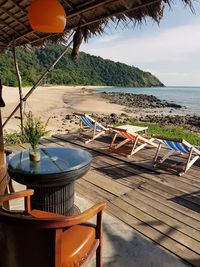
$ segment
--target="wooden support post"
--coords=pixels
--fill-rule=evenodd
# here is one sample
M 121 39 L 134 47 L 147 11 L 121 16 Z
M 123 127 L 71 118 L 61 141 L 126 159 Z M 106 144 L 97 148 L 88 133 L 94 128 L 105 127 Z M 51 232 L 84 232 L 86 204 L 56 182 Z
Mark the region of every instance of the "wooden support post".
M 0 81 L 0 195 L 4 194 L 6 189 L 7 183 L 7 168 L 5 160 L 4 147 L 3 134 L 3 130 L 1 125 L 2 125 L 1 108 L 5 106 L 5 104 L 2 98 L 2 88 L 1 79 Z
M 23 101 L 22 86 L 22 82 L 20 73 L 17 60 L 16 54 L 16 50 L 15 41 L 13 43 L 13 56 L 15 68 L 18 81 L 19 94 L 20 104 L 19 102 L 20 113 L 21 129 L 22 134 L 23 132 Z
M 4 151 L 3 134 L 2 127 L 0 127 L 0 195 L 4 194 L 5 192 L 5 191 L 7 184 L 7 169 L 5 159 Z M 1 123 L 1 109 L 0 111 L 0 125 Z
M 22 99 L 23 102 L 25 102 L 28 98 L 39 85 L 44 78 L 54 67 L 60 59 L 64 56 L 68 49 L 71 45 L 73 41 L 71 40 L 59 57 L 55 60 L 53 64 L 48 68 L 46 70 L 41 76 L 38 80 L 33 86 L 30 90 Z M 5 126 L 7 123 L 11 118 L 17 111 L 20 107 L 20 102 L 13 111 L 8 117 L 4 123 L 3 123 L 2 127 L 6 127 Z

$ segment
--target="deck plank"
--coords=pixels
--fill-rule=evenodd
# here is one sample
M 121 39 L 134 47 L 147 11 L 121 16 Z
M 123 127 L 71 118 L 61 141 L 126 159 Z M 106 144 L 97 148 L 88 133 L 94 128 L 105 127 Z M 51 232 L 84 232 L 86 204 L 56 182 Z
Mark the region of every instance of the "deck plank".
M 177 228 L 177 230 L 199 241 L 200 241 L 199 220 L 195 222 L 192 218 L 179 213 L 174 213 L 174 210 L 170 208 L 165 206 L 161 203 L 159 201 L 153 200 L 148 197 L 141 194 L 141 191 L 132 190 L 125 195 L 120 198 L 121 199 L 132 205 L 142 211 L 148 214 L 162 222 L 172 227 Z M 199 246 L 200 244 L 200 243 L 196 245 Z
M 110 192 L 111 193 L 116 196 L 120 196 L 130 191 L 131 189 L 128 187 L 118 183 L 114 180 L 109 179 L 109 178 L 98 173 L 97 171 L 93 170 L 94 171 L 89 171 L 89 173 L 83 177 L 83 179 L 89 182 L 98 186 L 106 191 Z
M 65 135 L 62 135 L 58 137 L 61 140 L 70 142 L 76 145 L 80 145 L 83 147 L 89 148 L 97 150 L 105 155 L 113 155 L 111 156 L 126 162 L 128 162 L 137 167 L 141 167 L 144 171 L 146 169 L 155 173 L 157 173 L 168 179 L 171 179 L 171 177 L 174 177 L 174 174 L 167 171 L 164 171 L 160 169 L 156 169 L 152 167 L 155 149 L 154 148 L 150 148 L 144 149 L 135 154 L 133 157 L 128 158 L 124 157 L 119 154 L 111 153 L 108 149 L 108 145 L 104 143 L 105 138 L 96 140 L 95 141 L 88 144 L 87 145 L 80 141 L 79 139 L 75 138 L 75 140 Z M 194 166 L 188 171 L 192 174 L 191 175 L 185 174 L 184 176 L 180 177 L 176 175 L 177 180 L 181 182 L 182 184 L 183 180 L 188 186 L 192 185 L 197 186 L 200 190 L 200 183 L 198 173 L 199 167 Z M 194 169 L 198 170 L 194 172 Z
M 199 178 L 200 170 L 200 165 L 196 165 L 191 168 L 188 173 L 181 177 L 169 172 L 152 168 L 152 160 L 156 149 L 145 149 L 140 151 L 130 158 L 124 157 L 116 153 L 112 153 L 108 150 L 110 139 L 100 138 L 86 145 L 75 135 L 62 135 L 41 139 L 41 147 L 49 146 L 74 147 L 88 150 L 92 154 L 93 158 L 90 169 L 86 175 L 80 179 L 76 181 L 75 186 L 76 193 L 80 195 L 94 203 L 101 201 L 107 201 L 108 205 L 108 212 L 130 226 L 135 230 L 163 248 L 169 253 L 175 255 L 190 266 L 200 266 L 200 182 Z M 13 147 L 13 152 L 28 148 L 26 143 L 22 145 Z
M 116 205 L 112 203 L 108 204 L 110 213 L 115 216 L 119 219 L 131 226 L 143 235 L 154 241 L 154 242 L 158 244 L 162 247 L 168 250 L 175 255 L 179 257 L 189 263 L 193 266 L 199 267 L 199 262 L 200 258 L 199 254 L 194 252 L 190 247 L 190 249 L 182 245 L 174 240 L 170 238 L 170 234 L 172 234 L 172 231 L 177 231 L 174 229 L 169 228 L 164 230 L 166 231 L 165 232 L 161 232 L 148 225 L 144 222 L 135 218 L 135 214 L 131 214 L 135 212 L 135 210 L 132 210 L 132 205 L 126 205 L 121 201 L 120 200 L 120 204 Z M 192 265 L 195 260 L 197 264 Z

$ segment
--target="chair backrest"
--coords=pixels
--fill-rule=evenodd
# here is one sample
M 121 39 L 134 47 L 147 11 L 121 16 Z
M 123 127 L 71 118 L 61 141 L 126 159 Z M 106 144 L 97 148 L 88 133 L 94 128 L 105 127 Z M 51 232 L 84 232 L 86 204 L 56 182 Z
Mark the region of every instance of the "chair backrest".
M 189 153 L 192 146 L 188 144 L 187 146 L 184 141 L 185 140 L 180 140 L 164 139 L 159 140 L 165 145 L 170 148 L 174 150 L 175 151 L 183 153 Z
M 117 130 L 118 133 L 125 138 L 129 140 L 130 140 L 134 141 L 136 137 L 124 130 Z
M 84 115 L 81 115 L 80 118 L 83 123 L 84 124 L 90 128 L 93 129 L 95 126 L 95 121 L 88 116 Z M 96 130 L 99 131 L 105 130 L 105 128 L 98 123 L 97 125 L 96 123 Z
M 25 215 L 13 214 L 5 211 L 0 211 L 0 252 L 1 250 L 0 265 L 2 267 L 43 267 L 55 267 L 55 229 L 50 228 L 45 230 L 45 228 L 48 224 L 47 220 L 34 219 Z

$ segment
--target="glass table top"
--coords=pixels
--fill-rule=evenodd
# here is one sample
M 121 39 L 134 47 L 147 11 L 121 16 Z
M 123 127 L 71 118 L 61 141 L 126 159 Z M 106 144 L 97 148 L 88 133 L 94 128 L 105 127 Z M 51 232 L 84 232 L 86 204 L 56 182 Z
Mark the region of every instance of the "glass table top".
M 56 147 L 49 147 L 45 148 L 41 148 L 39 149 L 41 157 L 40 161 L 35 163 L 35 162 L 30 161 L 29 156 L 29 151 L 27 150 L 17 153 L 9 159 L 8 166 L 8 170 L 13 171 L 16 173 L 27 174 L 52 174 L 68 172 L 80 169 L 81 168 L 91 163 L 92 157 L 90 153 L 86 151 L 81 149 Z

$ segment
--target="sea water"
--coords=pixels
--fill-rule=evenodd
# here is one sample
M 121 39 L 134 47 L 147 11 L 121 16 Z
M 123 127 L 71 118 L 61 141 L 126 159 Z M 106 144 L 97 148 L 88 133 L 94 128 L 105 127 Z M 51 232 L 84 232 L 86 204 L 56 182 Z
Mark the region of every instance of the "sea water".
M 153 95 L 162 100 L 167 100 L 168 102 L 172 102 L 180 105 L 186 107 L 186 113 L 200 115 L 200 87 L 176 87 L 169 86 L 165 87 L 144 87 L 146 88 L 140 87 L 136 88 L 126 87 L 114 87 L 99 89 L 97 89 L 97 92 L 120 92 L 127 93 L 140 94 Z

